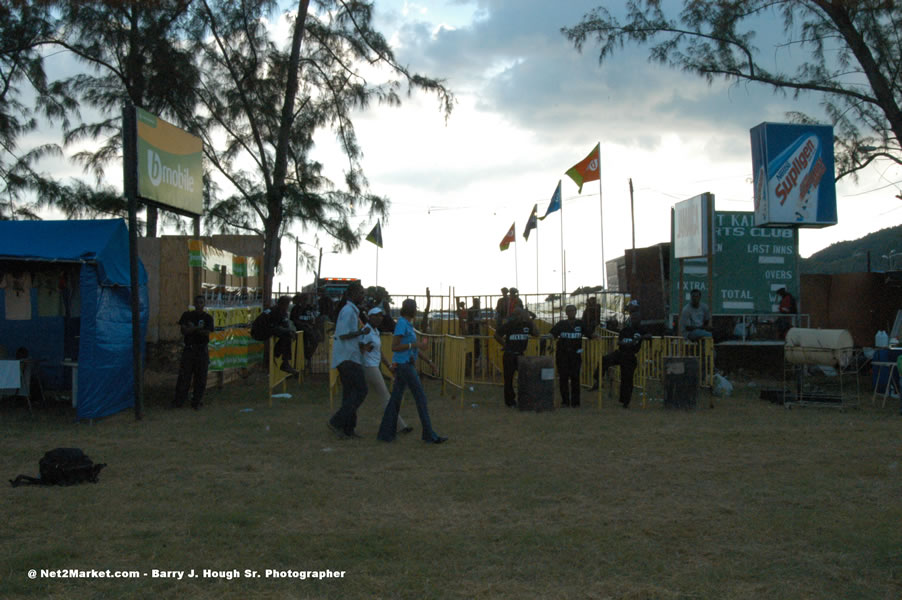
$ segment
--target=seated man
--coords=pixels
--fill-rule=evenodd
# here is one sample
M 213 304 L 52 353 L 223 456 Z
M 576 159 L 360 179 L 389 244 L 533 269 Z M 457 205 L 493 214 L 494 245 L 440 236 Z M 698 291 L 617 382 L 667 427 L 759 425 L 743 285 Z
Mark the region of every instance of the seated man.
M 281 370 L 298 377 L 299 372 L 292 367 L 292 353 L 291 348 L 292 340 L 296 338 L 296 333 L 291 329 L 289 317 L 290 297 L 281 295 L 275 306 L 265 309 L 258 318 L 263 324 L 264 332 L 255 332 L 252 327 L 252 336 L 256 339 L 267 340 L 271 337 L 278 337 L 274 349 L 274 357 L 282 357 Z
M 693 341 L 706 337 L 712 337 L 711 326 L 711 314 L 707 305 L 701 302 L 701 291 L 697 289 L 693 289 L 690 294 L 690 302 L 685 305 L 680 314 L 679 321 L 679 335 L 691 341 Z
M 293 305 L 291 309 L 289 318 L 296 330 L 303 333 L 303 344 L 305 361 L 309 365 L 311 358 L 315 352 L 320 340 L 316 325 L 318 314 L 315 307 L 311 301 L 309 294 L 303 293 L 298 293 L 292 299 Z

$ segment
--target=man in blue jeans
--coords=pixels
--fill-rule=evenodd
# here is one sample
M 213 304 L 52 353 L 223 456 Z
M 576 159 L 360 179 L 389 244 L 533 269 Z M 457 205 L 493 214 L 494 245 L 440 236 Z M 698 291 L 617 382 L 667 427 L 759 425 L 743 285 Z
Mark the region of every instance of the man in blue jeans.
M 367 386 L 363 367 L 360 337 L 370 332 L 370 328 L 362 325 L 357 304 L 364 299 L 364 290 L 360 281 L 353 281 L 345 292 L 345 305 L 340 309 L 336 322 L 331 366 L 338 370 L 342 388 L 342 405 L 328 422 L 328 427 L 341 438 L 361 438 L 355 430 L 357 421 L 357 410 L 364 400 L 367 393 Z
M 437 434 L 432 427 L 427 404 L 427 399 L 415 365 L 419 351 L 427 348 L 428 342 L 425 337 L 418 342 L 413 324 L 416 314 L 416 301 L 408 298 L 403 302 L 392 340 L 391 348 L 393 352 L 392 362 L 395 378 L 390 399 L 385 409 L 377 437 L 380 441 L 391 442 L 396 438 L 398 413 L 405 387 L 410 387 L 416 405 L 422 428 L 422 438 L 425 443 L 440 444 L 448 439 Z

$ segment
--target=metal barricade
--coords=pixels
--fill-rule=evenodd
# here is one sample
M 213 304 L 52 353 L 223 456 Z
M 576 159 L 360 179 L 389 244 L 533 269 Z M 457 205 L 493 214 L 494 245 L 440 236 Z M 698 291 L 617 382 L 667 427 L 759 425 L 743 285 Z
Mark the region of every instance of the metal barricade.
M 275 349 L 276 337 L 270 337 L 268 343 L 269 358 L 268 373 L 268 398 L 269 406 L 272 407 L 272 397 L 273 391 L 281 382 L 283 394 L 287 389 L 287 381 L 292 375 L 281 370 L 281 359 L 275 358 Z M 299 382 L 302 381 L 304 367 L 303 344 L 303 332 L 298 332 L 296 337 L 292 340 L 291 347 L 291 351 L 292 357 L 291 366 L 302 374 L 298 378 Z

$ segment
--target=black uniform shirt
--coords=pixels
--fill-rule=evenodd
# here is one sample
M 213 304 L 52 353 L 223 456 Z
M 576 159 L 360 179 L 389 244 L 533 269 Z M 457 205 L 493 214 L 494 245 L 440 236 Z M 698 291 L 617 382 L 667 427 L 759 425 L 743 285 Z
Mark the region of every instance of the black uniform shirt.
M 183 313 L 178 322 L 179 325 L 196 326 L 211 332 L 214 330 L 214 321 L 212 316 L 205 312 L 200 312 L 194 310 Z M 184 343 L 187 345 L 207 344 L 209 340 L 207 336 L 197 332 L 193 332 L 184 336 Z
M 297 304 L 292 307 L 289 318 L 294 324 L 297 330 L 307 332 L 311 331 L 314 326 L 316 318 L 316 311 L 312 305 L 299 305 Z
M 586 329 L 585 325 L 582 320 L 576 319 L 571 323 L 570 321 L 565 319 L 557 322 L 551 330 L 551 335 L 558 339 L 557 346 L 557 352 L 562 353 L 575 354 L 580 352 L 582 348 L 582 338 Z
M 497 331 L 500 336 L 504 337 L 505 341 L 503 351 L 515 354 L 522 354 L 526 349 L 530 335 L 537 335 L 537 331 L 533 322 L 509 321 L 501 326 Z
M 618 340 L 619 347 L 622 352 L 634 355 L 638 353 L 641 347 L 642 337 L 644 330 L 641 326 L 641 322 L 634 325 L 633 320 L 629 319 L 619 333 Z

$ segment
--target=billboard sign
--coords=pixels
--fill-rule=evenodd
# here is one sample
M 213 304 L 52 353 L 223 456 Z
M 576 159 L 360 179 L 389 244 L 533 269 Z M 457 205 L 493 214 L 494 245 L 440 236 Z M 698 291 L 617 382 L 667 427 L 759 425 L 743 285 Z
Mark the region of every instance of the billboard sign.
M 797 269 L 798 243 L 798 230 L 794 227 L 764 227 L 756 225 L 752 212 L 717 212 L 714 217 L 714 246 L 713 303 L 710 309 L 714 314 L 777 314 L 780 298 L 776 292 L 784 287 L 798 299 L 800 277 Z M 685 260 L 682 293 L 677 292 L 679 278 L 671 276 L 672 293 L 671 300 L 672 312 L 677 312 L 688 302 L 691 289 L 701 289 L 704 299 L 707 295 L 707 263 L 705 258 Z M 678 259 L 674 256 L 671 263 L 671 273 L 678 273 Z
M 791 226 L 817 228 L 837 224 L 837 209 L 834 176 L 833 127 L 826 125 L 805 125 L 774 123 L 762 123 L 750 130 L 754 186 L 755 226 Z
M 184 214 L 201 215 L 203 211 L 203 197 L 202 140 L 140 108 L 136 108 L 137 136 L 137 165 L 138 197 Z
M 713 196 L 708 192 L 678 203 L 674 207 L 674 229 L 673 236 L 674 254 L 676 258 L 693 258 L 708 255 L 708 240 L 710 233 L 710 223 L 708 222 L 709 208 L 713 210 Z

